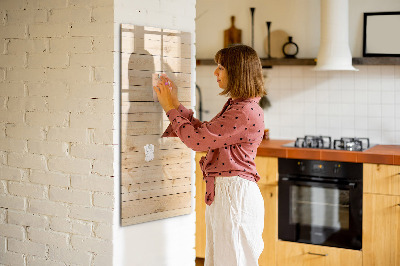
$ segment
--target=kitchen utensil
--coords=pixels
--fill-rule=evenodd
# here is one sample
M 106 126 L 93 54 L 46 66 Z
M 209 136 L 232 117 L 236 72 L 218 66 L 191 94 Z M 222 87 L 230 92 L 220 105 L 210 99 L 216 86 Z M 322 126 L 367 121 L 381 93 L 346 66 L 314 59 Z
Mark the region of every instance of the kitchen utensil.
M 236 28 L 234 24 L 235 22 L 235 16 L 231 16 L 231 27 L 228 29 L 224 31 L 224 48 L 228 47 L 234 44 L 238 44 L 242 42 L 241 40 L 242 34 L 242 30 Z
M 252 31 L 252 43 L 251 45 L 253 49 L 254 47 L 254 15 L 255 9 L 253 6 L 251 9 L 250 7 L 251 15 Z

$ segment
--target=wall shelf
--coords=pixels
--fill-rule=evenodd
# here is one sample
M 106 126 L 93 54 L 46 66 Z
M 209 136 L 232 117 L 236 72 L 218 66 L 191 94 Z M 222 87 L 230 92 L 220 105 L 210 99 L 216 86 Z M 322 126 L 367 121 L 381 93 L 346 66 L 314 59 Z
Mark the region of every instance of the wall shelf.
M 280 66 L 285 65 L 316 65 L 316 59 L 312 58 L 275 58 L 269 59 L 265 58 L 261 58 L 262 66 L 267 68 L 270 67 L 280 65 Z M 362 57 L 360 58 L 352 58 L 353 65 L 400 65 L 400 57 Z M 215 65 L 214 59 L 196 59 L 196 66 L 205 65 Z

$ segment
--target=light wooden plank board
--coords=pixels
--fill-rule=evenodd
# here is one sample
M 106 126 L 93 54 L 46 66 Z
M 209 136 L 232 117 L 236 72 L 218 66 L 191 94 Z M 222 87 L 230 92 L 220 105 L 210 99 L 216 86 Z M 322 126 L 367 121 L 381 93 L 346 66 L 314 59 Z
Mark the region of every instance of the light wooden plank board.
M 126 168 L 126 172 L 125 179 L 123 179 L 121 185 L 124 186 L 126 185 L 147 182 L 153 182 L 161 180 L 179 178 L 183 178 L 190 177 L 190 173 L 186 171 L 187 167 L 190 167 L 190 161 L 185 163 L 181 162 L 180 164 L 172 165 L 164 165 L 161 170 L 163 175 L 160 179 L 160 169 L 159 165 L 147 166 L 140 166 L 136 167 Z
M 178 98 L 186 108 L 191 108 L 192 75 L 191 70 L 194 63 L 191 53 L 193 47 L 191 33 L 153 27 L 149 27 L 121 24 L 121 177 L 121 224 L 124 226 L 191 213 L 192 196 L 191 191 L 191 152 L 178 137 L 161 138 L 161 136 L 170 123 L 160 105 L 153 100 L 152 73 L 166 73 L 178 87 Z M 145 146 L 150 144 L 154 149 L 154 156 L 149 160 L 145 155 Z
M 121 70 L 121 82 L 124 82 L 122 89 L 128 89 L 132 86 L 145 86 L 152 87 L 151 77 L 152 79 L 152 73 L 161 73 L 161 71 L 149 70 L 142 70 L 128 69 L 127 67 Z M 166 71 L 164 71 L 172 81 L 176 84 L 178 88 L 190 88 L 191 82 L 191 78 L 190 73 Z

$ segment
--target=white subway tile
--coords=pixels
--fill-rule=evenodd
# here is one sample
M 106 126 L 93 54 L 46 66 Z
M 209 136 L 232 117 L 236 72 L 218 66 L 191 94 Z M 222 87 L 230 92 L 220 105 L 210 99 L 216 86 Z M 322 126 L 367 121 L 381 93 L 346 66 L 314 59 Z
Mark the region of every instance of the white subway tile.
M 381 106 L 382 108 L 382 117 L 389 117 L 393 118 L 395 115 L 395 105 L 389 104 L 385 104 Z
M 349 129 L 353 130 L 354 132 L 355 124 L 355 117 L 353 116 L 342 116 L 341 119 L 341 126 L 342 130 Z
M 382 142 L 386 144 L 395 144 L 396 142 L 396 133 L 397 132 L 393 131 L 382 130 Z
M 378 144 L 382 143 L 382 134 L 381 130 L 368 130 L 368 132 L 367 133 L 370 140 L 370 143 L 378 143 Z
M 279 82 L 279 88 L 282 89 L 286 90 L 290 90 L 292 85 L 290 79 L 288 78 L 284 78 L 280 77 Z
M 341 112 L 339 113 L 345 118 L 351 116 L 349 117 L 354 117 L 355 113 L 355 108 L 354 104 L 348 103 L 343 103 L 339 105 L 338 106 Z
M 394 117 L 383 117 L 382 120 L 382 132 L 389 131 L 395 131 L 396 128 L 395 121 Z
M 317 117 L 320 116 L 326 116 L 330 114 L 330 110 L 329 105 L 325 103 L 321 103 L 317 101 L 316 107 L 316 111 Z
M 359 132 L 366 132 L 368 128 L 368 118 L 364 116 L 356 116 L 355 119 L 355 125 L 356 133 Z M 358 135 L 357 133 L 356 135 Z
M 380 133 L 382 126 L 382 122 L 381 117 L 368 117 L 368 132 L 371 131 L 379 131 Z
M 318 129 L 327 128 L 329 128 L 329 116 L 320 114 L 318 116 L 317 114 L 316 120 L 316 124 Z
M 343 128 L 342 127 L 341 136 L 346 137 L 352 137 L 356 136 L 355 133 L 355 129 L 353 128 Z
M 290 80 L 292 81 L 291 84 L 291 88 L 295 90 L 297 92 L 301 92 L 304 88 L 304 84 L 303 80 L 305 80 L 301 77 L 294 77 Z
M 367 113 L 369 118 L 381 118 L 382 116 L 382 106 L 378 104 L 373 104 L 369 105 L 368 104 L 368 108 Z
M 355 131 L 354 137 L 355 136 L 360 138 L 361 137 L 368 137 L 367 130 L 365 129 L 360 129 L 356 128 Z
M 342 97 L 342 90 L 341 92 L 340 88 L 330 88 L 328 91 L 329 103 L 341 103 Z
M 368 105 L 366 104 L 356 104 L 354 107 L 354 109 L 355 113 L 354 111 L 355 116 L 360 117 L 367 117 L 368 115 Z
M 395 89 L 395 79 L 390 78 L 390 79 L 388 78 L 384 78 L 386 79 L 382 79 L 382 92 L 390 91 L 394 91 Z
M 368 104 L 371 105 L 380 105 L 381 103 L 381 93 L 382 95 L 381 91 L 369 91 L 367 92 L 368 98 Z
M 389 104 L 394 104 L 395 102 L 395 92 L 393 91 L 382 91 L 382 96 L 381 101 L 382 105 Z
M 304 105 L 304 115 L 308 117 L 313 117 L 315 118 L 317 110 L 317 105 L 314 100 L 313 102 L 306 102 Z
M 341 93 L 341 101 L 342 103 L 353 104 L 355 103 L 355 93 L 354 89 L 343 89 Z
M 341 113 L 341 104 L 337 102 L 330 102 L 327 106 L 329 109 L 329 115 L 332 116 L 339 116 Z

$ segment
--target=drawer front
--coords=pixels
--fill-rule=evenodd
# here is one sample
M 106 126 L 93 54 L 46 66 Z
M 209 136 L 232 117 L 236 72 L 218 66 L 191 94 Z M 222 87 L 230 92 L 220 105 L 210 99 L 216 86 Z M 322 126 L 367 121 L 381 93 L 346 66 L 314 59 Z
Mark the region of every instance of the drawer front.
M 277 264 L 279 266 L 306 266 L 322 266 L 320 265 L 329 266 L 362 266 L 362 252 L 354 250 L 336 248 L 305 244 L 283 241 L 278 241 Z
M 373 164 L 363 164 L 363 173 L 364 193 L 371 193 L 391 195 L 400 195 L 400 166 L 395 165 Z

